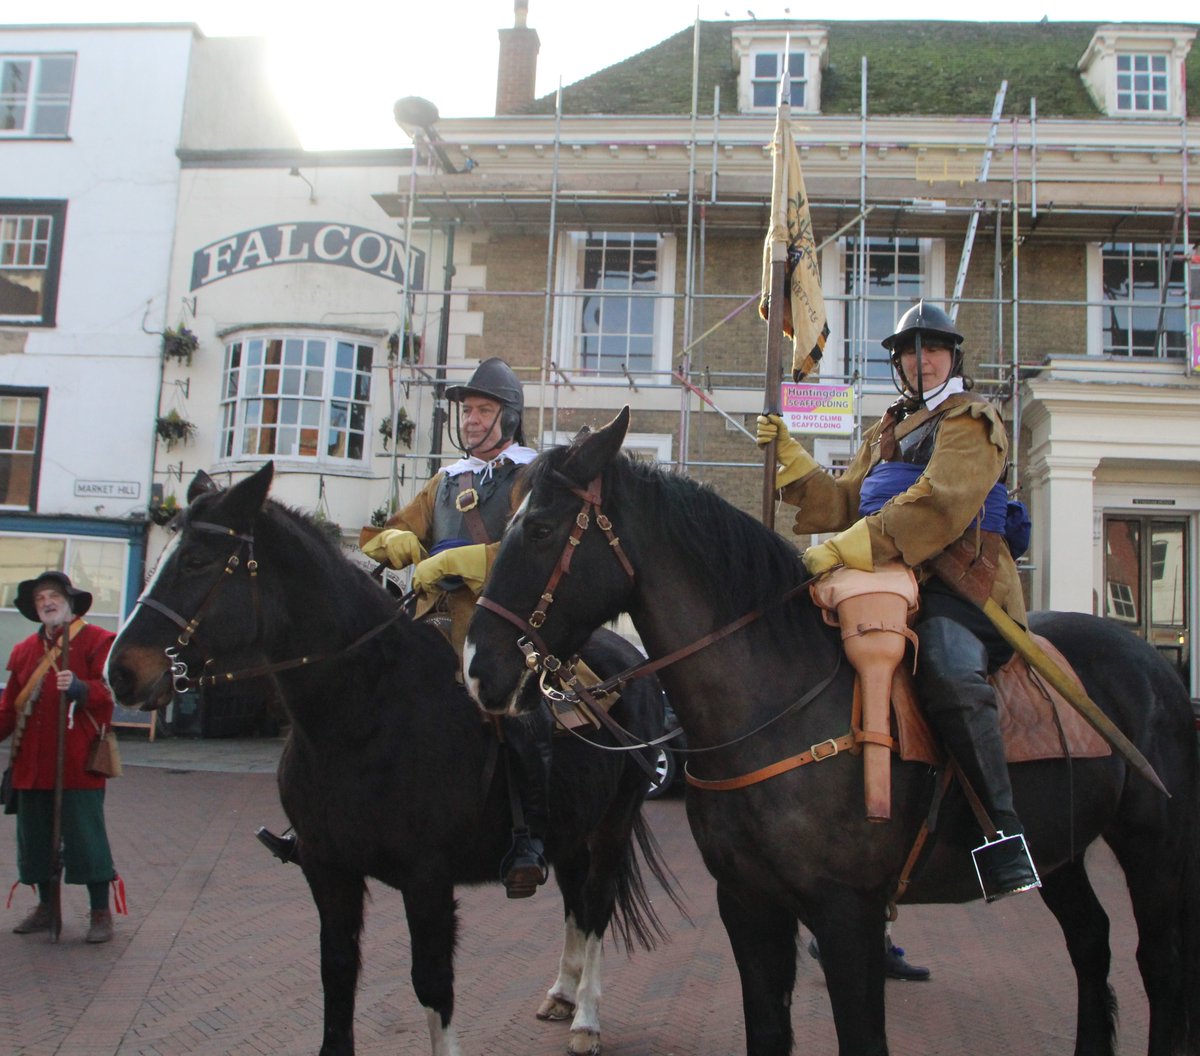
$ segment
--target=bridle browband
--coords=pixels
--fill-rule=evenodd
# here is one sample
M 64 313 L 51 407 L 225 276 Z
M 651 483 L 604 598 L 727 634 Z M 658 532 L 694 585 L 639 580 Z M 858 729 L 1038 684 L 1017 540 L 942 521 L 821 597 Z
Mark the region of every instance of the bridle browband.
M 206 610 L 229 579 L 242 565 L 242 551 L 246 551 L 245 567 L 250 575 L 256 624 L 260 610 L 257 575 L 258 563 L 254 556 L 254 539 L 252 534 L 238 532 L 230 528 L 213 522 L 192 521 L 187 528 L 236 540 L 237 544 L 193 616 L 189 620 L 153 597 L 142 596 L 136 603 L 157 612 L 182 629 L 174 645 L 165 647 L 164 652 L 169 662 L 173 691 L 178 694 L 194 689 L 245 680 L 309 665 L 344 655 L 378 635 L 404 615 L 400 606 L 390 617 L 340 649 L 261 665 L 236 671 L 189 676 L 186 662 L 180 656 L 180 650 L 192 643 Z M 210 656 L 205 662 L 205 669 L 216 660 Z

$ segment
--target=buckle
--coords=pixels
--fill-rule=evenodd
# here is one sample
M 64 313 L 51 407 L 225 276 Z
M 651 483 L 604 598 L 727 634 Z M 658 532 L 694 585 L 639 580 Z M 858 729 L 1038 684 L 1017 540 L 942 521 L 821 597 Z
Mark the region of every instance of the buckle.
M 840 750 L 834 738 L 828 738 L 830 739 L 811 745 L 809 749 L 814 761 L 821 761 L 836 756 Z
M 455 499 L 455 506 L 459 513 L 469 512 L 477 507 L 479 503 L 479 496 L 477 490 L 473 487 L 464 490 L 458 493 Z

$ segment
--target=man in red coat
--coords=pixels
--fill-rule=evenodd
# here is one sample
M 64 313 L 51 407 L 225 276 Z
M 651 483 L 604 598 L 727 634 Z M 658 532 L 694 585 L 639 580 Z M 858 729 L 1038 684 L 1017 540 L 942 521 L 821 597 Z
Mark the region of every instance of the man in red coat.
M 113 933 L 108 884 L 116 878 L 104 820 L 103 806 L 106 778 L 85 772 L 84 767 L 90 744 L 111 721 L 114 702 L 102 675 L 115 634 L 82 619 L 92 603 L 92 594 L 74 587 L 64 573 L 52 570 L 19 584 L 15 606 L 26 617 L 42 627 L 15 647 L 8 662 L 9 678 L 0 699 L 0 741 L 12 734 L 12 784 L 17 796 L 17 839 L 19 882 L 36 886 L 40 902 L 13 930 L 20 935 L 49 930 L 51 923 L 50 893 L 51 847 L 60 693 L 68 696 L 69 708 L 66 736 L 61 825 L 65 883 L 87 885 L 90 904 L 90 924 L 85 941 L 92 943 L 110 942 Z M 61 662 L 64 634 L 69 635 L 66 666 Z

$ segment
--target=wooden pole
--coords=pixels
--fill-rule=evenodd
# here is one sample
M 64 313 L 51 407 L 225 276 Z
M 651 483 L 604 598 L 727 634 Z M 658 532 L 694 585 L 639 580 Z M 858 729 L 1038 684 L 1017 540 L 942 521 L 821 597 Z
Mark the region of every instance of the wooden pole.
M 782 376 L 783 318 L 785 296 L 786 245 L 781 242 L 772 245 L 772 254 L 765 378 L 764 406 L 766 414 L 779 414 Z M 773 530 L 775 524 L 777 443 L 773 440 L 764 450 L 764 474 L 762 500 L 762 523 Z
M 55 781 L 53 798 L 49 892 L 51 919 L 49 938 L 52 943 L 58 943 L 62 927 L 61 885 L 63 868 L 62 851 L 62 819 L 67 723 L 69 701 L 66 692 L 60 690 L 58 704 Z M 74 614 L 61 631 L 61 670 L 69 670 L 70 629 Z

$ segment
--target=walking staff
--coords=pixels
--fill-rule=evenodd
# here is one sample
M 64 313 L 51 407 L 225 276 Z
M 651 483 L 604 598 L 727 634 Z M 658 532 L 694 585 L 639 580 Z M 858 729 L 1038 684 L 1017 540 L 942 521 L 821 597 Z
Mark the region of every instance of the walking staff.
M 61 886 L 63 868 L 62 845 L 62 816 L 68 711 L 70 704 L 66 690 L 60 690 L 58 703 L 55 777 L 51 834 L 51 850 L 49 886 L 49 902 L 51 917 L 49 936 L 52 943 L 58 943 L 62 928 Z M 61 634 L 61 670 L 69 670 L 70 633 L 68 624 Z

